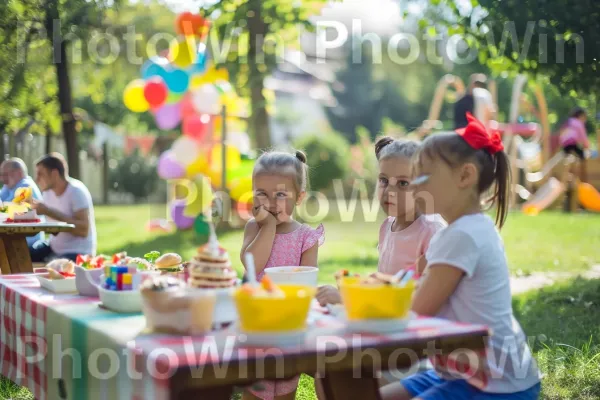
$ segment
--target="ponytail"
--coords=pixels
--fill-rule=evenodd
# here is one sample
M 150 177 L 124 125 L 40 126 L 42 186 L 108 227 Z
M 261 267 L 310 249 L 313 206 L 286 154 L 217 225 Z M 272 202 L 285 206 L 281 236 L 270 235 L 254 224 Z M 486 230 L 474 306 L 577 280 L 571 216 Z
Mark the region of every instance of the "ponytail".
M 500 230 L 503 226 L 507 218 L 509 207 L 509 192 L 511 180 L 511 171 L 508 157 L 504 151 L 499 151 L 492 156 L 495 164 L 494 173 L 495 188 L 493 197 L 489 200 L 496 203 L 496 217 L 495 222 Z

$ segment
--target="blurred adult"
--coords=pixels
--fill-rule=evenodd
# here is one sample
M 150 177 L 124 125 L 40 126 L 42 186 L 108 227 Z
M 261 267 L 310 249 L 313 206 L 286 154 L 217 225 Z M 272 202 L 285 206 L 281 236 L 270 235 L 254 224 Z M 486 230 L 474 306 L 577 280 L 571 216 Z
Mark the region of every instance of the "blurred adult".
M 50 220 L 73 224 L 75 228 L 69 232 L 63 232 L 53 236 L 49 240 L 35 243 L 30 249 L 32 261 L 37 262 L 44 262 L 51 258 L 67 258 L 75 261 L 78 254 L 86 254 L 95 255 L 97 242 L 93 204 L 89 189 L 80 181 L 69 177 L 67 164 L 63 156 L 58 153 L 50 153 L 36 162 L 36 180 L 43 193 L 43 201 L 34 201 L 34 207 L 40 215 L 44 215 Z
M 466 116 L 468 111 L 472 114 L 485 125 L 488 126 L 490 120 L 494 119 L 496 114 L 496 107 L 491 94 L 487 88 L 487 77 L 483 74 L 472 74 L 470 79 L 466 94 L 454 104 L 454 121 L 455 129 L 462 128 L 468 124 Z
M 0 175 L 3 185 L 0 191 L 0 200 L 3 202 L 12 202 L 14 198 L 16 190 L 19 188 L 31 188 L 32 192 L 32 198 L 36 200 L 42 200 L 42 195 L 38 187 L 32 178 L 28 174 L 28 170 L 26 165 L 22 159 L 14 157 L 4 161 L 0 165 Z M 36 242 L 45 238 L 43 233 L 38 234 L 27 238 L 28 245 L 31 245 Z

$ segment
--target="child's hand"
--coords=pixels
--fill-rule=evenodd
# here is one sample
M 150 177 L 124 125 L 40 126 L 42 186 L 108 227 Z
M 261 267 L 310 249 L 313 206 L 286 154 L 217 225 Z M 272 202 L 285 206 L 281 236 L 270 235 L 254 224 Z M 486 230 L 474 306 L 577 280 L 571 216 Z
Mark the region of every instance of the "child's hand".
M 340 294 L 338 290 L 334 287 L 330 285 L 324 285 L 317 288 L 316 298 L 321 306 L 324 306 L 328 304 L 339 304 L 342 302 Z
M 255 219 L 259 226 L 276 225 L 277 219 L 269 212 L 266 209 L 263 205 L 259 205 L 253 208 L 253 215 Z

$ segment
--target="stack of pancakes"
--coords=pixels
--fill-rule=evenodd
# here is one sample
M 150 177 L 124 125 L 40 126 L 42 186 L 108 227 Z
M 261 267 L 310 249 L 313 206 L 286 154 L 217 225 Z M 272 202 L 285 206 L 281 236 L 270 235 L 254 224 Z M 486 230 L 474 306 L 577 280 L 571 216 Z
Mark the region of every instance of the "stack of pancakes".
M 227 251 L 219 246 L 215 246 L 210 243 L 199 248 L 197 254 L 188 265 L 189 280 L 188 282 L 191 287 L 200 288 L 210 288 L 214 289 L 223 288 L 229 288 L 235 286 L 237 282 L 237 274 L 232 268 L 230 260 Z

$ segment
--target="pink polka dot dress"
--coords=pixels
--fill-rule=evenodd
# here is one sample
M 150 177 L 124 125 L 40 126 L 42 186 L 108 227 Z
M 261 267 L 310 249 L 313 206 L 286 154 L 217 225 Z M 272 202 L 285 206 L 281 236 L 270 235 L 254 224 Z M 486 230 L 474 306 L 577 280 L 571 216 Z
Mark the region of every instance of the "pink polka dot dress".
M 321 246 L 324 241 L 324 228 L 322 224 L 315 229 L 303 224 L 299 228 L 292 232 L 284 234 L 276 234 L 274 240 L 270 257 L 267 262 L 265 269 L 272 267 L 287 266 L 300 266 L 301 257 L 304 252 L 316 245 Z M 277 396 L 282 396 L 291 393 L 297 389 L 300 376 L 288 380 L 268 381 L 261 381 L 256 384 L 256 388 L 251 388 L 250 392 L 255 396 L 265 400 L 272 400 Z M 264 275 L 264 270 L 259 276 L 259 281 Z

